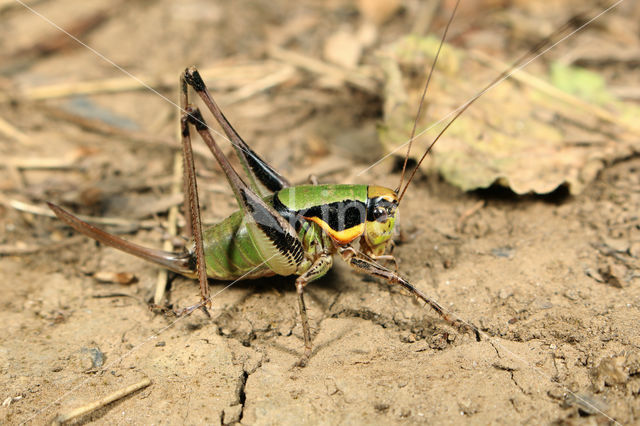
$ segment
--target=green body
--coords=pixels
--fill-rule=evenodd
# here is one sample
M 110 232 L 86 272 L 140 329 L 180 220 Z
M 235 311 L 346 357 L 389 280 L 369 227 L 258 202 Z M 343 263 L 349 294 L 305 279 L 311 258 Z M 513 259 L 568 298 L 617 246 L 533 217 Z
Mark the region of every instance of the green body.
M 271 256 L 270 247 L 265 247 L 263 241 L 257 240 L 249 229 L 253 222 L 243 210 L 238 210 L 219 223 L 203 230 L 203 237 L 207 274 L 211 278 L 222 280 L 232 280 L 242 278 L 255 278 L 274 275 L 302 274 L 310 267 L 313 259 L 322 251 L 334 253 L 334 245 L 330 236 L 318 225 L 311 221 L 303 220 L 296 234 L 304 249 L 305 260 L 287 273 L 270 266 L 267 259 Z M 280 204 L 293 211 L 306 210 L 314 207 L 351 200 L 359 201 L 365 204 L 367 197 L 367 185 L 305 185 L 284 188 L 272 195 L 262 198 L 266 203 L 273 207 L 276 196 Z
M 213 279 L 228 280 L 238 279 L 247 273 L 251 274 L 245 278 L 254 278 L 273 275 L 267 265 L 263 263 L 263 259 L 250 237 L 244 220 L 245 216 L 243 211 L 237 211 L 219 223 L 203 230 L 203 240 L 205 255 L 207 275 Z

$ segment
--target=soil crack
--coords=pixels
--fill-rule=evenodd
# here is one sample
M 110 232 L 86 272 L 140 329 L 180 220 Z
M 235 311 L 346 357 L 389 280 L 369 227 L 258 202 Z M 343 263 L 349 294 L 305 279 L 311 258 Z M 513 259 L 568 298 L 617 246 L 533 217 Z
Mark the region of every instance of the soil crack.
M 524 388 L 519 384 L 515 377 L 515 372 L 520 370 L 518 367 L 505 363 L 503 357 L 500 353 L 499 349 L 497 348 L 495 342 L 489 342 L 496 352 L 497 356 L 499 360 L 492 364 L 494 368 L 508 372 L 511 380 L 514 384 L 524 395 L 528 395 Z
M 247 371 L 243 371 L 243 373 L 240 379 L 240 385 L 238 389 L 238 395 L 239 403 L 241 406 L 241 410 L 239 414 L 238 421 L 242 420 L 244 412 L 244 407 L 246 400 L 246 391 L 245 393 L 246 384 L 249 374 Z
M 524 389 L 518 382 L 515 377 L 515 370 L 511 370 L 513 371 L 510 371 L 510 375 L 511 379 L 514 384 L 524 395 L 528 395 L 528 394 Z
M 244 361 L 243 366 L 242 374 L 240 375 L 236 391 L 236 404 L 225 409 L 222 415 L 222 423 L 224 424 L 237 423 L 241 421 L 243 417 L 246 400 L 247 399 L 246 392 L 246 386 L 249 376 L 257 371 L 262 365 L 263 357 L 257 357 L 259 359 L 251 358 Z

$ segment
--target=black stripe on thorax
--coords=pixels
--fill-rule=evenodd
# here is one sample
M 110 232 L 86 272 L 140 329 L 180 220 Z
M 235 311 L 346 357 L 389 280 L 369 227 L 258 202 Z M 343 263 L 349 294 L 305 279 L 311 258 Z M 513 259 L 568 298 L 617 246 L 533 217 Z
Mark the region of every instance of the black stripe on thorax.
M 318 218 L 329 225 L 334 231 L 342 231 L 359 225 L 363 223 L 367 216 L 367 209 L 364 202 L 357 200 L 345 200 L 313 206 L 305 209 L 293 210 L 284 205 L 276 194 L 273 199 L 274 207 L 279 213 L 293 225 L 296 230 L 300 230 L 300 224 L 303 218 Z

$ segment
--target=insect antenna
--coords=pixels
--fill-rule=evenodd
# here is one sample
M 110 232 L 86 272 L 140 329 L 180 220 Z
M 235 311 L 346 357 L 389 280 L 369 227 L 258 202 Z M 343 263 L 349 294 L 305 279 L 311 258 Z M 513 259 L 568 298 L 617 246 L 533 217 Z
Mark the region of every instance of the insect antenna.
M 605 13 L 611 10 L 624 0 L 619 0 L 596 15 L 595 17 L 587 18 L 586 13 L 574 15 L 570 18 L 560 27 L 551 34 L 537 43 L 516 61 L 458 109 L 453 117 L 438 134 L 428 147 L 412 171 L 403 189 L 399 191 L 398 204 L 401 200 L 420 166 L 433 147 L 448 129 L 472 104 L 493 87 L 511 76 L 515 70 L 523 68 L 538 57 L 545 53 L 567 38 L 578 32 Z M 405 159 L 405 167 L 407 163 L 408 153 Z M 414 137 L 413 132 L 409 145 Z
M 446 26 L 435 56 L 430 69 L 421 97 L 408 144 L 407 151 L 405 156 L 401 175 L 400 182 L 395 192 L 398 193 L 402 187 L 406 169 L 417 127 L 417 124 L 421 114 L 429 84 L 439 57 L 443 45 L 459 4 L 461 0 L 457 0 L 448 22 Z

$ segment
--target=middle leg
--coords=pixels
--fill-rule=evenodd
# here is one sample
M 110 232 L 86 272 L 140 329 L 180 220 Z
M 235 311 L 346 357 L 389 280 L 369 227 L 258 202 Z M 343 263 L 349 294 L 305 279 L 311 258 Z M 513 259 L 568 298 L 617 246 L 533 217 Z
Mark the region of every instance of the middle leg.
M 305 348 L 303 355 L 297 365 L 303 368 L 307 364 L 312 352 L 311 332 L 309 324 L 306 306 L 304 300 L 304 287 L 310 282 L 324 275 L 331 269 L 333 261 L 332 256 L 328 254 L 324 254 L 317 258 L 307 272 L 297 278 L 295 283 L 298 296 L 299 308 L 303 333 Z

